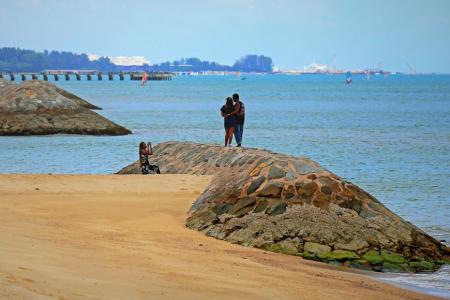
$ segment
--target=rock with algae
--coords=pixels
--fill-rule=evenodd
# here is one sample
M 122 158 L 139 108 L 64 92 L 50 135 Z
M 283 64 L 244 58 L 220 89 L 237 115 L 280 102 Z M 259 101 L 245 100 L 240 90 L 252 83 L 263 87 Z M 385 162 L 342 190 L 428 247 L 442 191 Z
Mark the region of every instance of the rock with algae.
M 201 174 L 214 175 L 211 183 L 191 207 L 186 223 L 187 227 L 200 231 L 209 236 L 246 246 L 256 247 L 282 253 L 301 256 L 305 258 L 324 261 L 346 266 L 357 266 L 378 271 L 406 270 L 411 271 L 434 270 L 450 258 L 450 249 L 420 229 L 396 215 L 371 195 L 356 185 L 336 175 L 309 159 L 270 152 L 265 150 L 244 148 L 225 148 L 220 146 L 181 142 L 165 142 L 154 147 L 155 156 L 151 159 L 161 167 L 162 173 Z M 122 169 L 119 174 L 139 173 L 137 162 Z

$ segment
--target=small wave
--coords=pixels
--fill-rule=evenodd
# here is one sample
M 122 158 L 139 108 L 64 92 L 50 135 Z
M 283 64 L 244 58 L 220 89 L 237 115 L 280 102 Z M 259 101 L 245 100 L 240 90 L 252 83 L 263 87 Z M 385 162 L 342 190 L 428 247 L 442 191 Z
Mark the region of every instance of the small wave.
M 377 278 L 383 281 L 423 293 L 446 298 L 450 299 L 450 265 L 445 265 L 435 272 L 431 273 L 408 274 L 398 273 L 382 274 L 384 275 L 377 276 Z

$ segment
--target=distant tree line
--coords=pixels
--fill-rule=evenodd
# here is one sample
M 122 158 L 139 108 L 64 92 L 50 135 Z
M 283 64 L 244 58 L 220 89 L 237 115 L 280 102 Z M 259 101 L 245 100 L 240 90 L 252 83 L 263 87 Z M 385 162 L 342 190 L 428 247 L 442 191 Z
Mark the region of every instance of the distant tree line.
M 248 55 L 244 56 L 235 62 L 232 66 L 222 65 L 215 62 L 203 61 L 197 58 L 185 58 L 171 62 L 166 62 L 154 65 L 132 66 L 122 66 L 113 64 L 108 57 L 101 57 L 97 60 L 90 61 L 86 54 L 77 54 L 70 52 L 49 51 L 39 52 L 9 47 L 0 48 L 0 72 L 40 72 L 47 69 L 89 69 L 98 70 L 106 72 L 111 71 L 126 71 L 130 70 L 176 72 L 177 71 L 229 71 L 252 72 L 271 72 L 273 67 L 272 58 L 261 55 Z
M 216 62 L 202 61 L 197 58 L 187 58 L 170 62 L 168 61 L 163 63 L 150 66 L 150 70 L 155 71 L 167 71 L 171 72 L 180 71 L 229 71 L 252 72 L 271 72 L 273 68 L 272 58 L 261 55 L 246 55 L 235 62 L 232 66 L 222 65 Z
M 0 72 L 40 72 L 47 69 L 92 69 L 106 71 L 113 71 L 117 70 L 117 66 L 110 61 L 108 57 L 101 57 L 97 60 L 91 62 L 86 54 L 75 54 L 71 52 L 48 51 L 38 52 L 31 50 L 25 50 L 17 48 L 5 47 L 0 49 Z

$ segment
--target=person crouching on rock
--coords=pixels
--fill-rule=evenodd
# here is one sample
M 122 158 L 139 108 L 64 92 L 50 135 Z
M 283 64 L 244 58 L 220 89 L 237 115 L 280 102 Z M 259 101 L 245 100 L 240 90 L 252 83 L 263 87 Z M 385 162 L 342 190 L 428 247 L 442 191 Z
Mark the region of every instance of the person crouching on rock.
M 139 164 L 141 171 L 142 174 L 148 174 L 152 173 L 153 174 L 155 173 L 160 174 L 160 170 L 158 166 L 156 165 L 151 165 L 148 158 L 149 155 L 153 155 L 153 151 L 152 148 L 151 143 L 147 144 L 144 143 L 146 142 L 141 142 L 139 146 Z
M 235 109 L 232 98 L 228 97 L 226 100 L 226 104 L 221 108 L 221 114 L 224 119 L 225 135 L 225 147 L 230 146 L 231 146 L 234 130 L 237 123 L 236 117 L 234 113 Z

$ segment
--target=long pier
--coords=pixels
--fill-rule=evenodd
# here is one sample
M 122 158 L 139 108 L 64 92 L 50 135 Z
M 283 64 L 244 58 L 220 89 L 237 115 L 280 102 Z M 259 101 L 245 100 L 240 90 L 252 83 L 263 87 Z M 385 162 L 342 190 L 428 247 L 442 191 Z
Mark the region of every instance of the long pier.
M 52 78 L 55 81 L 63 80 L 68 81 L 72 80 L 79 81 L 84 79 L 88 81 L 96 80 L 100 81 L 105 80 L 111 81 L 115 79 L 122 81 L 128 78 L 130 80 L 142 80 L 144 74 L 147 74 L 147 80 L 172 80 L 173 73 L 163 72 L 104 72 L 93 70 L 47 70 L 49 71 L 38 72 L 0 72 L 0 79 L 3 79 L 12 81 L 19 80 L 23 81 L 30 80 L 42 80 L 47 81 Z

